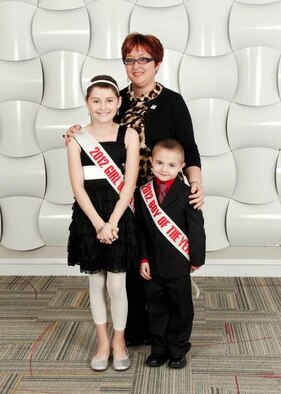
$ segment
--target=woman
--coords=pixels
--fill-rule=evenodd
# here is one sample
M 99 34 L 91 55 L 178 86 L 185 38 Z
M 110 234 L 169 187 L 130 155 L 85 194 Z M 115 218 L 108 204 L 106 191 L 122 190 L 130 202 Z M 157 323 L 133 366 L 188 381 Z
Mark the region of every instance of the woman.
M 163 86 L 154 80 L 163 59 L 164 49 L 159 39 L 152 35 L 144 35 L 137 33 L 131 33 L 125 39 L 122 46 L 122 58 L 128 78 L 131 80 L 131 84 L 120 92 L 122 103 L 116 121 L 133 128 L 139 133 L 140 141 L 140 165 L 137 185 L 141 185 L 147 182 L 152 176 L 148 158 L 155 143 L 161 139 L 172 138 L 176 139 L 182 144 L 184 149 L 186 166 L 183 171 L 191 187 L 190 203 L 198 210 L 203 204 L 204 196 L 202 184 L 200 156 L 194 138 L 192 123 L 188 109 L 181 95 Z M 125 335 L 127 345 L 135 345 L 143 343 L 146 339 L 146 320 L 143 281 L 138 272 L 127 274 L 128 317 Z M 71 136 L 82 127 L 77 125 L 68 129 L 67 136 Z

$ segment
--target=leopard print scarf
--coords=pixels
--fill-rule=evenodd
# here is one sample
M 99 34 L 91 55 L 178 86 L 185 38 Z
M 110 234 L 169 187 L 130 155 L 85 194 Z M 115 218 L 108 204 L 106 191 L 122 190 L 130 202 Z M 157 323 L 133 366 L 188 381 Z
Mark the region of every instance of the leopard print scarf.
M 151 169 L 151 165 L 149 159 L 150 153 L 150 149 L 146 146 L 144 124 L 147 111 L 150 105 L 150 101 L 155 98 L 162 92 L 163 86 L 157 82 L 155 88 L 147 94 L 140 97 L 137 97 L 134 92 L 131 84 L 128 90 L 128 94 L 131 104 L 129 108 L 126 112 L 123 118 L 121 123 L 133 128 L 138 132 L 140 141 L 140 161 L 138 179 L 138 186 L 142 185 L 152 179 L 153 175 Z

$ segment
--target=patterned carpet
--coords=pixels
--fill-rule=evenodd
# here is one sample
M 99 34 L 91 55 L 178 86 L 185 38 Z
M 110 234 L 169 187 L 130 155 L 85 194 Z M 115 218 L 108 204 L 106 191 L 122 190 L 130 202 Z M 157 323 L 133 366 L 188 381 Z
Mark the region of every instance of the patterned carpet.
M 130 369 L 122 373 L 114 371 L 111 367 L 104 372 L 93 372 L 90 367 L 90 361 L 96 347 L 96 337 L 89 307 L 88 288 L 88 280 L 86 276 L 65 277 L 7 277 L 0 277 L 0 393 L 5 394 L 84 394 L 88 393 L 125 394 L 250 394 L 281 393 L 281 278 L 215 278 L 199 277 L 195 279 L 201 291 L 199 298 L 195 300 L 195 319 L 192 340 L 192 348 L 188 356 L 187 368 L 180 370 L 171 370 L 165 365 L 155 370 L 144 366 L 144 361 L 149 353 L 149 347 L 129 348 L 132 364 Z

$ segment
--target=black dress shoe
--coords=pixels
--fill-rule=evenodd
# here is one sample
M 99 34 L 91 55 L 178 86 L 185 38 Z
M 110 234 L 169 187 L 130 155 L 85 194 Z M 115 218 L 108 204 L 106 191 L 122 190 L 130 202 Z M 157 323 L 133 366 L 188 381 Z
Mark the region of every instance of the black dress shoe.
M 152 367 L 158 367 L 166 363 L 168 359 L 168 356 L 165 354 L 163 354 L 151 353 L 148 357 L 145 363 L 147 366 Z
M 171 357 L 169 360 L 168 366 L 171 368 L 180 369 L 185 367 L 186 365 L 186 357 L 184 356 L 181 356 L 177 357 Z

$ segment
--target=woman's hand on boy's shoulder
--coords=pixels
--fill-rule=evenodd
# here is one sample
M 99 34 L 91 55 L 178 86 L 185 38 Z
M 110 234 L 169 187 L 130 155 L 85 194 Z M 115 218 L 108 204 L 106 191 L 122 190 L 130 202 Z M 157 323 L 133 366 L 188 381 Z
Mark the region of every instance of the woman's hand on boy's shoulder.
M 189 202 L 193 207 L 195 209 L 200 209 L 203 207 L 204 201 L 204 190 L 202 185 L 198 182 L 191 182 L 190 189 L 191 187 L 191 193 L 189 197 Z

